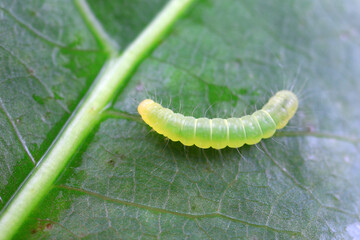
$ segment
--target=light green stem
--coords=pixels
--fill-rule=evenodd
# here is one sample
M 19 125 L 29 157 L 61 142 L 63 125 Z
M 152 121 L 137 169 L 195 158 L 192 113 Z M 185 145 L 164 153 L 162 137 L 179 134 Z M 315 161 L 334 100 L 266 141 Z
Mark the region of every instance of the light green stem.
M 194 0 L 171 0 L 152 22 L 124 52 L 122 56 L 109 61 L 103 69 L 85 98 L 71 117 L 66 126 L 35 168 L 13 197 L 4 208 L 0 220 L 0 239 L 11 239 L 32 211 L 47 194 L 50 190 L 54 182 L 65 167 L 79 146 L 92 130 L 94 126 L 98 123 L 100 114 L 106 106 L 114 97 L 118 90 L 126 84 L 126 80 L 149 52 L 154 48 L 180 15 L 187 9 Z

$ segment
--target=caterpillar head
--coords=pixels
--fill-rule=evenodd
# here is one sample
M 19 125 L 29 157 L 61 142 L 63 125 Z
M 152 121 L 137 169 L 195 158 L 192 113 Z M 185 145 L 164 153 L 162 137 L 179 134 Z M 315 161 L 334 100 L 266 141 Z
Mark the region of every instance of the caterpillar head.
M 141 116 L 146 123 L 147 121 L 146 116 L 147 116 L 150 109 L 150 106 L 154 104 L 154 101 L 150 99 L 146 99 L 144 100 L 140 103 L 138 107 L 138 111 Z

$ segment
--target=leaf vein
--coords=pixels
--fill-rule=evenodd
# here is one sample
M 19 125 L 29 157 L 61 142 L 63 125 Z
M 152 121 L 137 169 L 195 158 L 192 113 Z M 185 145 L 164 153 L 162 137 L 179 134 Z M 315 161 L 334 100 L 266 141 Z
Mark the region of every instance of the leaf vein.
M 13 13 L 5 8 L 0 6 L 0 10 L 1 10 L 6 14 L 12 18 L 13 20 L 30 33 L 42 40 L 50 45 L 58 47 L 64 49 L 73 51 L 90 52 L 99 52 L 99 50 L 97 49 L 83 49 L 73 48 L 67 47 L 67 46 L 55 41 L 52 39 L 48 37 L 36 29 L 26 23 Z
M 34 73 L 31 67 L 30 67 L 18 57 L 16 55 L 6 48 L 4 46 L 0 45 L 0 48 L 7 52 L 10 56 L 11 56 L 19 63 L 24 67 L 29 74 L 29 77 L 34 79 L 44 88 L 48 95 L 52 98 L 54 98 L 54 94 L 50 88 Z M 59 100 L 56 100 L 56 103 L 68 113 L 70 113 L 70 112 L 66 105 Z M 4 82 L 0 82 L 1 83 L 3 83 Z
M 86 0 L 75 0 L 75 4 L 78 10 L 84 21 L 91 31 L 98 42 L 110 56 L 114 56 L 117 55 L 119 47 L 117 44 L 107 33 L 100 22 L 93 13 Z
M 21 144 L 25 151 L 27 155 L 35 166 L 36 162 L 34 158 L 31 153 L 26 144 L 26 142 L 23 138 L 21 134 L 14 121 L 10 114 L 7 110 L 4 103 L 3 102 L 1 98 L 0 99 L 0 106 L 2 110 L 6 116 L 9 122 L 14 130 L 16 134 L 17 138 Z
M 281 232 L 290 234 L 295 235 L 302 236 L 301 232 L 285 230 L 275 228 L 264 225 L 253 223 L 230 216 L 219 212 L 199 214 L 184 213 L 176 211 L 167 210 L 162 208 L 154 207 L 146 205 L 128 201 L 105 196 L 99 193 L 79 188 L 69 186 L 65 185 L 55 185 L 54 188 L 64 189 L 85 194 L 107 201 L 116 203 L 148 210 L 151 211 L 170 214 L 184 217 L 189 218 L 195 220 L 203 218 L 211 218 L 218 217 L 232 221 L 241 223 L 250 226 L 264 228 L 276 232 Z

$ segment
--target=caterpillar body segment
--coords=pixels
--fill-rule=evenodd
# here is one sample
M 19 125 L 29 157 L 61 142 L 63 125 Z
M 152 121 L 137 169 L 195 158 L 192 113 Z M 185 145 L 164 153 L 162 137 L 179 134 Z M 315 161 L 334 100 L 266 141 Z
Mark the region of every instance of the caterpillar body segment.
M 212 119 L 204 118 L 197 118 L 176 113 L 169 109 L 163 107 L 159 104 L 149 99 L 142 101 L 138 107 L 138 111 L 144 121 L 157 132 L 167 137 L 173 141 L 179 141 L 187 146 L 195 145 L 201 148 L 210 148 L 221 149 L 226 147 L 237 148 L 246 144 L 250 145 L 258 143 L 261 139 L 271 137 L 277 129 L 283 128 L 294 115 L 298 106 L 298 100 L 295 94 L 290 91 L 283 90 L 278 92 L 266 103 L 262 109 L 255 112 L 253 114 L 244 116 L 240 118 L 230 118 L 226 119 L 216 118 Z

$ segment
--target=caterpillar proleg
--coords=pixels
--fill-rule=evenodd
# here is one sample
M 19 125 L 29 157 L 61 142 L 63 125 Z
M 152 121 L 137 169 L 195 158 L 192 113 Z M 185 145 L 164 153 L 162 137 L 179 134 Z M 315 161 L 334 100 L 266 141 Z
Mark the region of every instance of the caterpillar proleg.
M 167 137 L 173 141 L 178 141 L 187 146 L 195 145 L 200 148 L 210 148 L 221 149 L 227 146 L 234 148 L 238 148 L 246 144 L 250 145 L 258 143 L 264 138 L 270 138 L 274 134 L 276 130 L 285 127 L 288 122 L 294 115 L 298 107 L 298 99 L 294 93 L 283 89 L 272 96 L 262 109 L 255 112 L 253 114 L 244 116 L 240 118 L 230 118 L 226 119 L 216 118 L 212 119 L 204 118 L 197 118 L 182 115 L 164 107 L 150 99 L 146 99 L 141 102 L 138 107 L 138 111 L 144 121 L 157 132 Z

